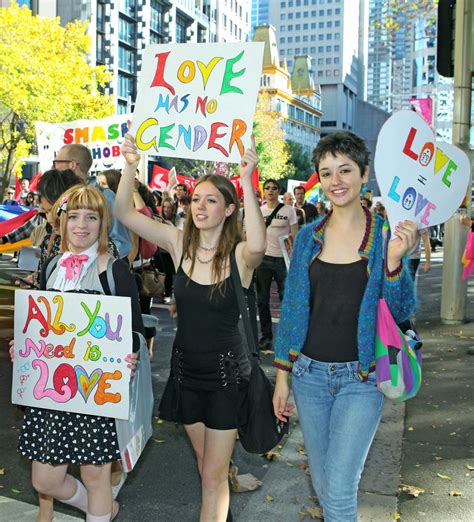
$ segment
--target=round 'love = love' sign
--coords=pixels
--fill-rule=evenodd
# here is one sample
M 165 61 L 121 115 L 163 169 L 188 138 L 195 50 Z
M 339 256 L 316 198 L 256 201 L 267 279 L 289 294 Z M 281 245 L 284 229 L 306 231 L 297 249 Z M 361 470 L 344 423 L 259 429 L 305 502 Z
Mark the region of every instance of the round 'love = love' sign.
M 462 203 L 466 193 L 470 179 L 470 164 L 467 155 L 456 146 L 443 142 L 437 142 L 431 128 L 418 114 L 412 111 L 403 110 L 395 113 L 387 120 L 379 133 L 374 161 L 376 178 L 391 227 L 395 227 L 400 221 L 407 220 L 415 221 L 420 229 L 440 224 L 448 220 Z

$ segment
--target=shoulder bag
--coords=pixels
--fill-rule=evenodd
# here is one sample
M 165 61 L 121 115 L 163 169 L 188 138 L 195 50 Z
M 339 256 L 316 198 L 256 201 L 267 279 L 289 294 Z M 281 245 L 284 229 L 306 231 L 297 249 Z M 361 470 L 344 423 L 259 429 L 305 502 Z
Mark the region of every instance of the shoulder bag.
M 288 433 L 289 423 L 281 423 L 275 416 L 272 402 L 273 396 L 273 386 L 262 369 L 252 332 L 248 311 L 235 257 L 235 251 L 231 255 L 231 276 L 244 326 L 246 341 L 245 345 L 251 366 L 251 371 L 248 388 L 248 415 L 246 424 L 238 428 L 239 439 L 243 447 L 247 452 L 261 454 L 268 452 L 280 442 L 284 434 Z

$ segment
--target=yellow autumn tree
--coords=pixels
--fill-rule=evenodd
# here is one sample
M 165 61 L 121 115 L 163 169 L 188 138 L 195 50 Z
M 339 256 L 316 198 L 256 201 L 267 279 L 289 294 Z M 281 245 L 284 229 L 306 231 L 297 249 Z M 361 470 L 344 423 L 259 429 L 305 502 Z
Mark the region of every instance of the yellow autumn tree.
M 31 11 L 24 6 L 20 8 L 16 2 L 12 2 L 11 8 L 0 8 L 0 162 L 1 168 L 0 195 L 7 189 L 12 171 L 18 172 L 22 165 L 21 158 L 27 155 L 35 139 L 35 121 L 42 121 L 54 123 L 84 118 L 98 118 L 112 115 L 114 110 L 111 97 L 99 92 L 112 77 L 103 66 L 91 66 L 86 60 L 91 47 L 91 37 L 86 34 L 87 24 L 79 21 L 61 27 L 59 18 L 46 18 L 32 15 Z
M 269 178 L 278 179 L 285 177 L 291 176 L 294 166 L 289 162 L 290 158 L 290 150 L 284 138 L 284 132 L 282 128 L 282 118 L 280 114 L 272 109 L 270 96 L 265 91 L 261 91 L 258 97 L 254 121 L 254 133 L 256 145 L 256 149 L 260 159 L 259 164 L 259 169 L 260 179 L 264 180 Z

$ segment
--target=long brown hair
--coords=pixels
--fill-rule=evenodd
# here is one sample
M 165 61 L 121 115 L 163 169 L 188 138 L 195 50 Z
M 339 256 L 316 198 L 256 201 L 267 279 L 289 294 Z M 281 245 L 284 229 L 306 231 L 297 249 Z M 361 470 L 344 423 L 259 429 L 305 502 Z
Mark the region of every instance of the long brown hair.
M 239 202 L 234 185 L 227 178 L 217 175 L 212 174 L 201 177 L 195 188 L 197 188 L 201 183 L 208 182 L 212 183 L 224 197 L 226 207 L 232 204 L 235 206 L 234 212 L 225 218 L 223 227 L 212 263 L 211 271 L 212 291 L 221 287 L 223 283 L 222 274 L 225 269 L 226 262 L 234 248 L 242 240 L 241 228 L 239 227 L 238 218 Z M 185 256 L 191 259 L 190 276 L 191 277 L 194 269 L 197 251 L 200 241 L 200 233 L 192 218 L 192 213 L 189 211 L 186 217 L 183 239 L 183 249 Z

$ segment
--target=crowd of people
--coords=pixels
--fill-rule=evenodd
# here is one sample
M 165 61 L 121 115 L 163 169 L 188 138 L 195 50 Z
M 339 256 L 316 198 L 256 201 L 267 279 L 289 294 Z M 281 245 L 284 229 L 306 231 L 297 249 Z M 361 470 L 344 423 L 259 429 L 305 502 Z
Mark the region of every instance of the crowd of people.
M 383 399 L 375 384 L 374 359 L 376 304 L 382 290 L 397 323 L 408 319 L 414 311 L 413 278 L 419 263 L 420 242 L 426 245 L 426 235 L 419 235 L 415 224 L 404 221 L 394 228 L 388 247 L 383 234 L 384 220 L 377 209 L 369 210 L 370 200 L 359 195 L 368 179 L 368 153 L 365 141 L 345 130 L 319 140 L 313 158 L 324 196 L 316 205 L 306 201 L 304 184 L 283 195 L 277 179 L 266 179 L 263 185 L 263 203 L 258 202 L 251 178 L 258 161 L 254 144 L 244 152 L 239 167 L 243 198 L 240 202 L 233 184 L 225 176 L 207 175 L 198 180 L 192 193 L 182 184 L 165 193 L 153 193 L 136 177 L 140 157 L 133 136 L 127 134 L 121 150 L 126 167 L 90 176 L 91 154 L 84 145 L 64 145 L 38 183 L 38 213 L 46 219 L 41 224 L 35 219 L 0 239 L 3 244 L 35 235 L 41 255 L 38 271 L 29 277 L 31 286 L 44 290 L 112 294 L 105 274 L 109 267 L 116 283 L 116 294 L 131 298 L 133 331 L 145 335 L 151 355 L 156 329 L 144 327 L 141 314 L 150 314 L 152 298 L 144 290 L 143 272 L 151 268 L 164 274 L 163 299 L 177 315 L 177 331 L 172 350 L 171 372 L 158 407 L 161 419 L 182 424 L 193 447 L 201 480 L 202 496 L 200 521 L 231 521 L 228 474 L 238 428 L 246 423 L 248 382 L 251 368 L 239 330 L 239 309 L 234 281 L 239 280 L 246 292 L 252 325 L 259 349 L 275 351 L 276 384 L 273 402 L 276 418 L 287 423 L 295 410 L 288 400 L 290 373 L 309 460 L 312 482 L 328 522 L 357 520 L 357 489 L 365 460 L 380 421 Z M 32 480 L 39 497 L 39 522 L 52 521 L 54 498 L 85 512 L 87 522 L 105 522 L 116 518 L 119 508 L 112 489 L 122 478 L 115 423 L 108 418 L 36 408 L 27 408 L 17 451 L 32 461 Z M 270 293 L 274 281 L 282 304 L 280 321 L 275 334 L 270 309 Z M 136 335 L 127 360 L 132 377 L 138 360 Z M 289 270 L 284 255 L 286 239 L 293 245 Z M 74 479 L 68 472 L 69 465 L 80 465 L 81 480 Z M 100 440 L 91 449 L 89 437 Z M 9 353 L 15 358 L 14 339 Z M 58 434 L 54 437 L 44 437 L 44 432 Z

